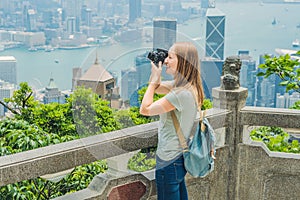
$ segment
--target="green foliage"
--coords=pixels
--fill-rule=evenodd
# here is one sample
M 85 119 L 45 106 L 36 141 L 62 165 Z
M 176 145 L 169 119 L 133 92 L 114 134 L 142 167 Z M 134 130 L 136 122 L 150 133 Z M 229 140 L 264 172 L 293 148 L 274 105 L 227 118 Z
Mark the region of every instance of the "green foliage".
M 65 137 L 67 136 L 60 137 L 58 134 L 48 133 L 44 131 L 37 126 L 30 124 L 23 120 L 7 119 L 0 121 L 0 156 L 7 155 L 18 152 L 20 152 L 37 148 L 47 146 L 51 144 L 62 143 L 60 142 L 68 141 L 76 139 L 76 137 L 72 136 Z
M 280 128 L 276 127 L 261 127 L 251 131 L 250 135 L 251 139 L 255 140 L 256 141 L 260 141 L 264 142 L 271 151 L 275 151 L 291 153 L 300 153 L 300 145 L 298 141 L 293 139 L 292 143 L 288 143 L 289 135 L 289 134 L 285 132 Z
M 134 126 L 135 124 L 132 119 L 130 113 L 130 109 L 125 109 L 127 110 L 121 110 L 115 111 L 114 116 L 116 121 L 120 123 L 121 129 Z
M 143 150 L 142 150 L 137 153 L 132 157 L 129 159 L 127 167 L 128 167 L 128 169 L 139 172 L 142 172 L 150 170 L 154 168 L 155 168 L 156 163 L 155 158 L 155 149 L 152 149 L 148 152 L 143 152 Z
M 74 92 L 69 99 L 69 102 L 72 106 L 74 122 L 75 122 L 77 132 L 84 136 L 89 135 L 93 135 L 105 132 L 108 132 L 120 129 L 120 124 L 114 119 L 112 109 L 108 106 L 108 102 L 103 100 L 93 93 L 91 89 L 86 89 L 83 87 L 78 87 Z
M 139 94 L 138 99 L 139 103 L 141 103 L 146 91 L 148 87 L 149 86 L 146 86 L 142 88 L 138 91 L 138 96 Z M 156 101 L 164 96 L 165 95 L 160 94 L 156 94 L 155 92 L 153 99 L 153 101 Z
M 294 105 L 289 108 L 293 109 L 297 109 L 300 110 L 300 101 L 297 101 L 297 103 L 296 101 Z
M 131 107 L 129 111 L 130 117 L 131 115 L 132 120 L 136 126 L 137 125 L 144 124 L 156 121 L 159 119 L 159 116 L 147 116 L 141 115 L 139 111 L 139 107 Z
M 38 101 L 34 100 L 33 93 L 32 89 L 29 87 L 28 83 L 24 82 L 22 82 L 21 84 L 20 82 L 20 87 L 18 90 L 14 91 L 13 96 L 10 98 L 5 98 L 4 101 L 8 104 L 8 108 L 15 114 L 18 119 L 22 119 L 27 120 L 29 121 L 33 119 L 32 112 L 35 108 L 38 103 Z
M 107 166 L 106 161 L 97 161 L 90 164 L 83 165 L 75 168 L 71 173 L 67 175 L 58 182 L 53 182 L 40 178 L 33 179 L 24 181 L 18 183 L 10 184 L 6 186 L 0 187 L 0 199 L 15 199 L 17 200 L 22 199 L 26 200 L 39 199 L 46 200 L 44 199 L 49 199 L 61 196 L 65 194 L 74 192 L 86 188 L 90 183 L 95 175 L 105 172 L 107 170 Z
M 33 114 L 32 114 L 34 117 L 31 123 L 35 124 L 44 130 L 45 132 L 59 134 L 57 135 L 64 136 L 77 136 L 77 134 L 74 123 L 70 106 L 70 103 L 63 104 L 55 103 L 52 103 L 48 104 L 40 104 L 33 110 Z
M 208 99 L 204 99 L 203 104 L 201 108 L 201 110 L 204 110 L 209 109 L 213 107 L 213 103 Z
M 273 74 L 277 75 L 282 81 L 279 85 L 286 86 L 286 91 L 294 90 L 295 91 L 300 92 L 300 69 L 299 67 L 300 63 L 298 59 L 295 60 L 291 59 L 291 55 L 285 54 L 287 55 L 282 55 L 278 57 L 272 57 L 268 55 L 265 55 L 265 59 L 266 59 L 264 64 L 259 65 L 259 69 L 260 68 L 265 70 L 265 72 L 261 72 L 256 75 L 259 76 L 263 76 L 266 78 Z M 295 54 L 300 55 L 300 51 L 299 51 Z

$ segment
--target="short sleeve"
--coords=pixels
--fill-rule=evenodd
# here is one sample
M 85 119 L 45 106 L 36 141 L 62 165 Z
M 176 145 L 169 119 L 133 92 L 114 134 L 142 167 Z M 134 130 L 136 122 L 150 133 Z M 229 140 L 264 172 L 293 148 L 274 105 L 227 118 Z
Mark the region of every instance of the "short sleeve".
M 182 105 L 178 91 L 172 90 L 164 97 L 179 111 L 182 111 L 183 106 Z

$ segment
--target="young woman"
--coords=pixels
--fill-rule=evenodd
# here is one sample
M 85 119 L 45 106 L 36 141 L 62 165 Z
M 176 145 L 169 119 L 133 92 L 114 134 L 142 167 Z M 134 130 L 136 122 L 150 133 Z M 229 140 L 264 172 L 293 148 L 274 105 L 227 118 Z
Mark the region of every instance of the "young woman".
M 160 62 L 157 66 L 152 63 L 152 71 L 149 82 L 149 85 L 141 104 L 140 113 L 147 116 L 160 115 L 158 135 L 158 143 L 156 155 L 156 169 L 155 173 L 157 189 L 158 200 L 184 200 L 188 199 L 187 191 L 184 178 L 186 173 L 183 162 L 182 149 L 178 139 L 170 112 L 174 111 L 179 122 L 183 133 L 186 139 L 189 137 L 197 113 L 197 109 L 201 107 L 204 98 L 204 94 L 200 74 L 200 63 L 196 47 L 192 43 L 186 42 L 177 42 L 169 49 L 168 56 L 163 63 L 166 65 L 166 73 L 170 74 L 174 77 L 174 81 L 165 82 L 161 82 L 162 63 Z M 154 93 L 166 94 L 162 99 L 153 102 Z

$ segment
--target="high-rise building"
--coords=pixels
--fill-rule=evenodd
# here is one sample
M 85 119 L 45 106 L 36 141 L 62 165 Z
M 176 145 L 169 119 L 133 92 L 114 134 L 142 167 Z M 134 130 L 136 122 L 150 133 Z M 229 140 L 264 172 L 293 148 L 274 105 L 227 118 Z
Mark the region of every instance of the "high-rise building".
M 275 107 L 276 98 L 275 87 L 275 75 L 272 75 L 267 78 L 261 77 L 263 76 L 258 76 L 257 78 L 256 95 L 256 99 L 255 106 L 262 107 Z M 264 55 L 260 55 L 259 60 L 259 65 L 265 63 Z M 265 71 L 264 69 L 258 68 L 257 71 L 257 73 Z
M 17 73 L 16 66 L 17 62 L 15 58 L 16 57 L 10 56 L 0 56 L 0 79 L 6 82 L 13 83 L 13 84 L 17 84 Z
M 176 41 L 177 21 L 176 19 L 158 18 L 154 18 L 153 23 L 153 48 L 155 49 L 159 48 L 164 49 L 169 49 Z
M 131 69 L 122 70 L 121 73 L 121 96 L 123 100 L 127 100 L 130 99 L 131 95 L 135 92 L 138 86 L 137 77 L 137 73 L 136 68 L 129 68 Z
M 76 18 L 74 17 L 68 17 L 67 20 L 67 27 L 66 31 L 67 29 L 68 34 L 74 34 L 76 31 Z
M 81 18 L 80 20 L 81 13 L 81 9 L 83 4 L 83 0 L 62 0 L 62 6 L 65 17 L 65 18 L 67 21 L 68 24 L 70 22 L 68 22 L 71 17 L 71 19 L 75 18 L 75 21 L 71 23 L 74 23 L 74 31 L 79 32 L 80 32 L 80 24 Z M 69 27 L 69 25 L 66 26 Z
M 62 2 L 62 7 L 65 12 L 65 15 L 68 17 L 73 17 L 80 16 L 81 12 L 82 4 L 83 6 L 83 0 L 64 0 L 60 1 Z
M 46 89 L 44 99 L 43 97 L 44 104 L 53 103 L 53 102 L 60 103 L 65 103 L 65 96 L 64 96 L 56 85 L 53 78 L 50 78 L 50 80 L 48 86 L 44 89 Z
M 129 0 L 129 22 L 134 22 L 136 19 L 141 17 L 141 0 Z
M 224 48 L 225 28 L 225 14 L 218 9 L 216 8 L 208 8 L 206 14 L 206 22 L 205 49 L 205 54 L 207 57 L 211 57 L 216 58 L 222 60 L 224 59 Z
M 4 98 L 8 98 L 12 97 L 13 93 L 16 89 L 16 85 L 6 82 L 2 80 L 0 80 L 0 99 L 2 102 Z M 0 104 L 0 117 L 5 115 L 6 110 L 7 111 L 5 107 L 4 106 Z
M 248 89 L 248 96 L 246 100 L 246 105 L 250 106 L 254 106 L 255 101 L 256 97 L 256 76 L 257 72 L 256 67 L 256 61 L 252 59 L 251 55 L 250 57 L 248 51 L 240 51 L 239 53 L 240 59 L 242 63 L 240 74 L 240 85 Z
M 26 31 L 37 31 L 37 18 L 36 11 L 33 9 L 28 9 L 27 18 Z
M 150 62 L 147 58 L 147 53 L 139 55 L 135 58 L 135 64 L 136 70 L 137 76 L 136 74 L 136 79 L 138 86 L 139 87 L 148 83 L 151 72 L 151 66 Z

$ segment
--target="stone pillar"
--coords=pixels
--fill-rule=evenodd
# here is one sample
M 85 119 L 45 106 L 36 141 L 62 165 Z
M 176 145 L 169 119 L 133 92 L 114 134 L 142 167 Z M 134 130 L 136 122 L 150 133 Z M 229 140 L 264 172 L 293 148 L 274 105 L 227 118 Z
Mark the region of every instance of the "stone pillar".
M 227 145 L 229 149 L 228 166 L 229 171 L 228 172 L 228 180 L 227 195 L 227 199 L 234 200 L 238 200 L 238 187 L 237 183 L 238 177 L 238 162 L 239 158 L 238 151 L 238 144 L 242 142 L 242 136 L 243 128 L 240 124 L 240 111 L 245 105 L 248 92 L 249 91 L 245 88 L 238 87 L 240 88 L 233 90 L 227 90 L 219 88 L 213 88 L 212 92 L 213 102 L 213 106 L 216 108 L 225 109 L 231 111 L 226 120 L 227 126 L 225 129 L 225 145 Z

